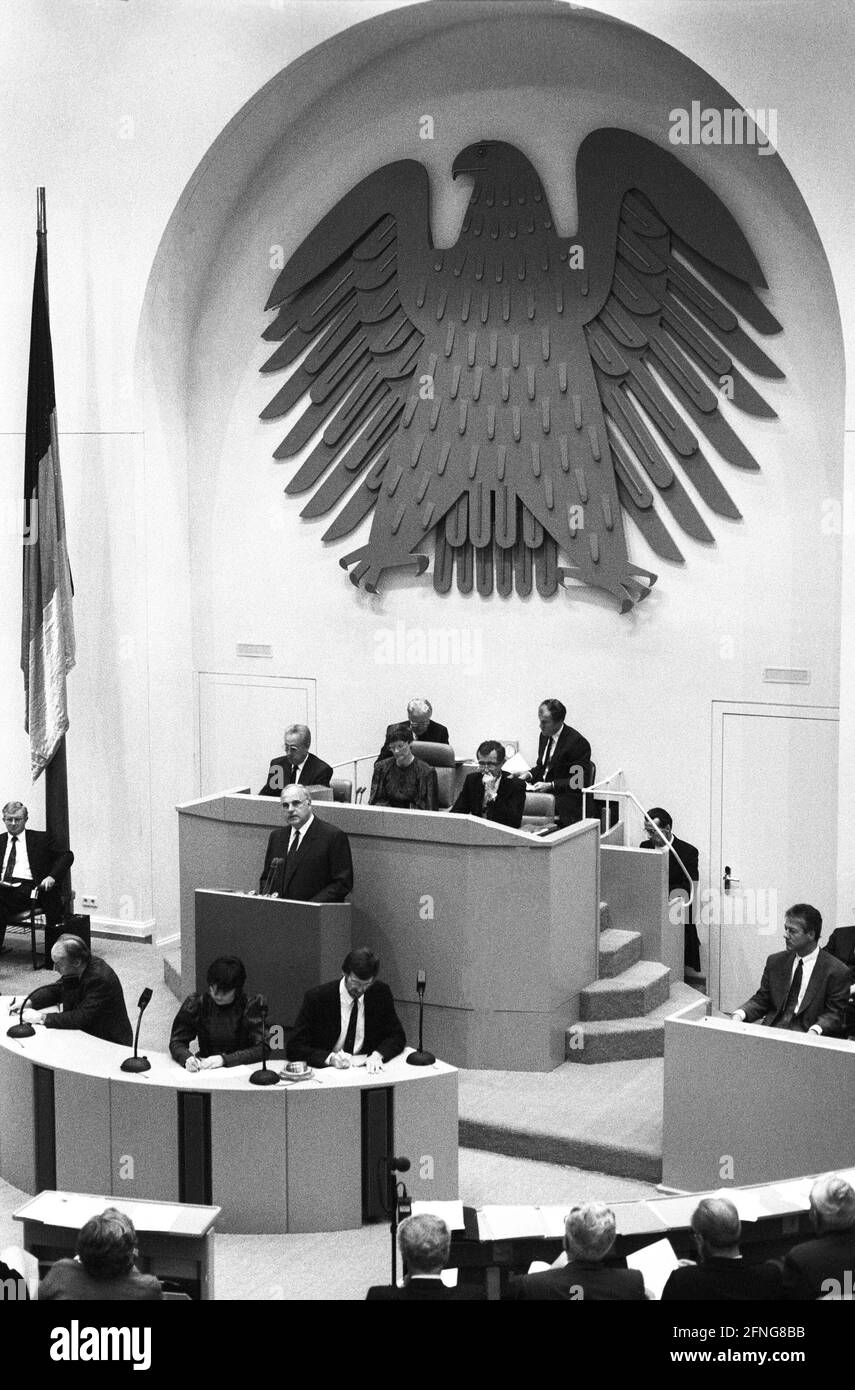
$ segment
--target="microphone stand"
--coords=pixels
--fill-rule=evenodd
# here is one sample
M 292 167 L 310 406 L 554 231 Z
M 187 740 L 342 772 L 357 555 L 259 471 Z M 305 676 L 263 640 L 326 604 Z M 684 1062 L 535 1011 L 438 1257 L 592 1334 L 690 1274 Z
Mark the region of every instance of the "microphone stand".
M 397 1230 L 401 1220 L 412 1213 L 411 1202 L 404 1183 L 398 1181 L 396 1173 L 408 1171 L 411 1165 L 409 1160 L 392 1158 L 380 1159 L 380 1164 L 385 1167 L 386 1187 L 386 1196 L 384 1204 L 390 1215 L 391 1257 L 391 1287 L 397 1286 Z
M 429 1066 L 436 1062 L 436 1056 L 423 1048 L 423 1011 L 425 987 L 425 983 L 421 981 L 416 985 L 419 998 L 419 1035 L 418 1050 L 409 1054 L 406 1059 L 407 1064 L 415 1066 Z
M 284 862 L 283 858 L 273 858 L 270 863 L 267 876 L 262 889 L 262 896 L 266 896 L 270 893 L 273 882 L 279 870 Z
M 23 1012 L 36 990 L 29 993 L 22 1002 L 19 1011 L 19 1023 L 8 1028 L 7 1031 L 7 1036 L 15 1039 L 21 1039 L 35 1035 L 35 1029 L 32 1024 L 23 1022 Z
M 249 1078 L 250 1083 L 259 1086 L 264 1086 L 277 1084 L 279 1080 L 279 1075 L 267 1066 L 268 1037 L 267 1030 L 268 1005 L 265 1001 L 261 1006 L 262 1030 L 262 1066 L 251 1074 Z
M 151 1069 L 151 1065 L 147 1057 L 138 1055 L 138 1042 L 142 1018 L 151 998 L 151 990 L 147 989 L 143 993 L 138 1005 L 139 1012 L 135 1030 L 133 1056 L 124 1060 L 121 1065 L 121 1069 L 127 1073 L 139 1074 Z

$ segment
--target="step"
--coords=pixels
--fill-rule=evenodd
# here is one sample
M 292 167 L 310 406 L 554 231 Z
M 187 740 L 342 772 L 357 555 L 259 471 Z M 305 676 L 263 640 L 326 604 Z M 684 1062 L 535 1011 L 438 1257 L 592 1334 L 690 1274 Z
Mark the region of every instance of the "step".
M 610 913 L 608 903 L 602 901 L 599 905 L 599 929 L 602 933 L 610 928 Z
M 593 1064 L 614 1061 L 636 1060 L 662 1056 L 664 1051 L 664 1025 L 667 1018 L 702 1018 L 709 1012 L 710 1002 L 707 997 L 686 984 L 676 983 L 671 986 L 670 998 L 646 1015 L 579 1023 L 570 1026 L 566 1031 L 566 1061 Z
M 609 928 L 601 932 L 599 939 L 599 978 L 604 979 L 618 976 L 640 960 L 642 948 L 642 935 L 638 932 Z
M 621 1019 L 648 1014 L 669 999 L 670 969 L 659 962 L 642 960 L 631 966 L 615 979 L 599 979 L 581 990 L 580 997 L 580 1021 Z

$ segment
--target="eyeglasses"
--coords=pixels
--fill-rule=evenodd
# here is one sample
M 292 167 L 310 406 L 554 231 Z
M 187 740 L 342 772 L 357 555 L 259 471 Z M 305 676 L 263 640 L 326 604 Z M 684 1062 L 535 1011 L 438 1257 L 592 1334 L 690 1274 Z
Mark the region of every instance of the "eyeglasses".
M 479 760 L 477 766 L 478 764 L 479 769 L 484 770 L 497 771 L 500 767 L 499 762 L 495 760 L 491 761 L 483 761 Z

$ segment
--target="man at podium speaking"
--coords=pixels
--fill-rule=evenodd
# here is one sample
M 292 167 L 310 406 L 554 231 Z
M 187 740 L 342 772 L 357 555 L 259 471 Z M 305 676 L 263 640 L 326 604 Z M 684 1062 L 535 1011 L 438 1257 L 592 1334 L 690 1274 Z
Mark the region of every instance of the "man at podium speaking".
M 321 820 L 313 814 L 311 797 L 305 786 L 293 784 L 284 789 L 280 797 L 285 823 L 283 827 L 272 832 L 269 838 L 260 885 L 262 895 L 309 902 L 341 902 L 353 888 L 353 868 L 349 840 L 343 831 Z

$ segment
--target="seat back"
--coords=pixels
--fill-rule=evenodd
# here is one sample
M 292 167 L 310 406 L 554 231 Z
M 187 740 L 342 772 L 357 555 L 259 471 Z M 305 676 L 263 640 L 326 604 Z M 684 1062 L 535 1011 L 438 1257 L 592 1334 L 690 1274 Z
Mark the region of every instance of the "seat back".
M 456 759 L 453 748 L 449 745 L 428 742 L 414 741 L 411 746 L 412 752 L 416 758 L 429 765 L 436 768 L 454 768 Z
M 549 793 L 527 791 L 521 828 L 525 830 L 531 831 L 554 826 L 556 822 L 555 797 Z
M 352 799 L 353 784 L 351 779 L 333 778 L 331 781 L 331 785 L 334 801 L 339 802 L 350 803 Z

